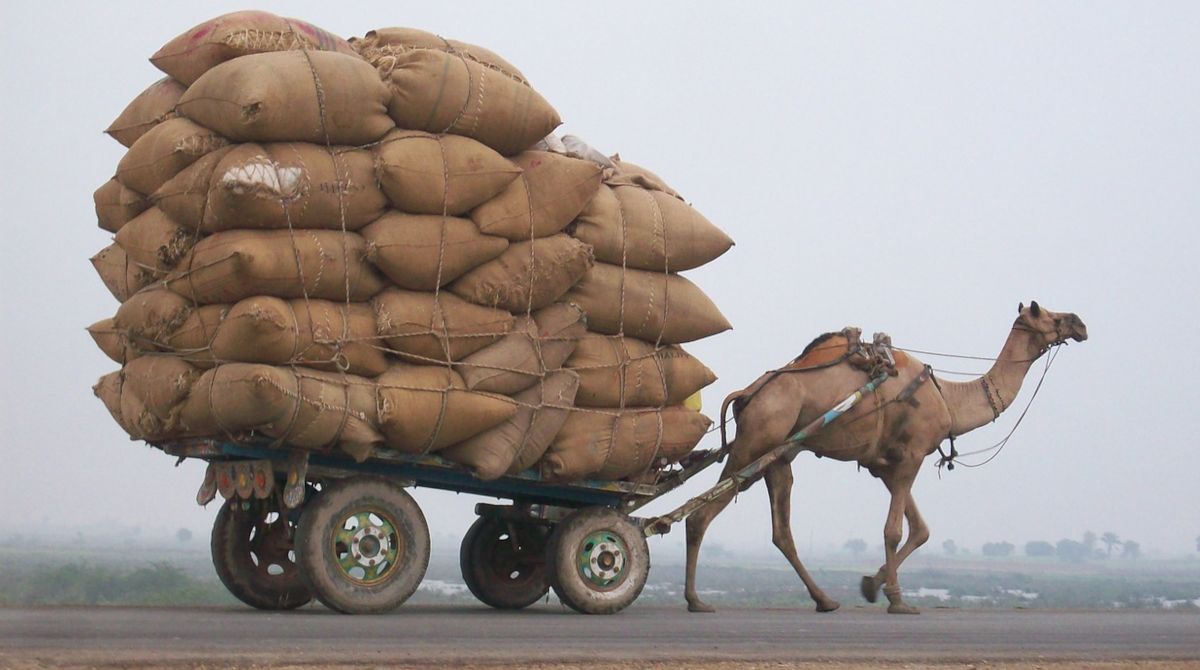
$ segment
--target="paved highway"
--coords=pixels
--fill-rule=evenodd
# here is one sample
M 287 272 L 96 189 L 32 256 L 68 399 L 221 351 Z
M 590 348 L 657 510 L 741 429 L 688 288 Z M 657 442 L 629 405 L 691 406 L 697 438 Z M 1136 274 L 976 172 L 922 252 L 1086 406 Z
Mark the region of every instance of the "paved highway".
M 34 661 L 54 663 L 304 663 L 412 663 L 633 660 L 690 661 L 751 660 L 774 661 L 841 660 L 910 661 L 1123 660 L 1147 659 L 1200 661 L 1200 616 L 1195 613 L 998 611 L 929 610 L 919 616 L 888 616 L 878 609 L 852 608 L 823 616 L 807 610 L 726 609 L 714 615 L 689 615 L 681 608 L 636 607 L 610 617 L 576 615 L 553 605 L 540 605 L 521 612 L 499 612 L 480 607 L 408 606 L 386 616 L 344 616 L 314 606 L 290 613 L 264 613 L 241 608 L 0 608 L 0 667 Z

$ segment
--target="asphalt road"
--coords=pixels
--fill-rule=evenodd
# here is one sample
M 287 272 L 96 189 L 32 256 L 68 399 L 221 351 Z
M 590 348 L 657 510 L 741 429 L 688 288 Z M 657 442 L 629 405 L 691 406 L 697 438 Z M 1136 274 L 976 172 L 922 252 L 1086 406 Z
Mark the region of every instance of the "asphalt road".
M 556 605 L 540 605 L 521 612 L 499 612 L 480 607 L 408 606 L 386 616 L 344 616 L 314 606 L 292 613 L 269 613 L 240 608 L 0 608 L 0 667 L 24 661 L 102 663 L 151 662 L 398 663 L 414 663 L 631 660 L 696 661 L 741 660 L 784 661 L 831 660 L 938 661 L 1200 659 L 1200 616 L 1192 613 L 930 610 L 918 616 L 889 616 L 876 609 L 852 608 L 823 616 L 807 610 L 724 610 L 714 615 L 689 615 L 681 608 L 635 607 L 612 617 L 571 614 Z

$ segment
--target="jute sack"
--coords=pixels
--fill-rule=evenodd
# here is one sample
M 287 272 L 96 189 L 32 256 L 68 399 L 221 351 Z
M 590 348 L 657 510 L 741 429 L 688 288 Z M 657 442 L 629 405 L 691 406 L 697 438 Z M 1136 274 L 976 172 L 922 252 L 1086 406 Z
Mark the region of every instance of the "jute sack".
M 367 258 L 381 270 L 393 283 L 402 288 L 419 291 L 432 291 L 456 279 L 468 271 L 499 256 L 508 246 L 508 241 L 503 238 L 481 234 L 473 222 L 468 219 L 436 215 L 412 215 L 391 210 L 360 231 L 368 243 Z
M 581 382 L 575 405 L 582 407 L 660 407 L 679 404 L 717 379 L 705 365 L 675 344 L 656 348 L 653 344 L 632 338 L 589 334 L 581 339 L 565 365 L 579 374 Z
M 395 126 L 385 112 L 389 93 L 373 69 L 358 57 L 332 52 L 308 51 L 285 51 L 249 55 L 214 66 L 187 89 L 177 106 L 177 112 L 238 142 L 309 142 L 324 145 L 362 145 L 378 140 Z
M 358 230 L 384 213 L 387 202 L 374 177 L 374 157 L 370 151 L 341 147 L 327 147 L 305 143 L 249 144 L 236 145 L 215 163 L 201 159 L 160 188 L 152 197 L 179 221 L 208 233 L 234 229 L 305 229 Z
M 521 173 L 521 169 L 484 144 L 467 137 L 397 129 L 388 134 L 376 148 L 378 180 L 391 203 L 399 210 L 412 214 L 462 215 L 500 193 Z
M 541 462 L 542 475 L 552 481 L 569 481 L 586 478 L 616 480 L 661 467 L 677 461 L 691 451 L 705 434 L 712 421 L 700 413 L 681 407 L 670 407 L 663 409 L 626 410 L 617 412 L 587 411 L 572 411 Z
M 594 163 L 548 152 L 527 151 L 512 159 L 524 171 L 505 190 L 473 211 L 471 217 L 485 234 L 497 235 L 516 241 L 548 236 L 561 232 L 583 209 L 599 188 L 602 169 Z
M 99 227 L 104 230 L 115 233 L 128 222 L 151 206 L 151 202 L 143 196 L 125 186 L 114 178 L 109 180 L 96 191 L 93 196 Z
M 541 457 L 560 430 L 567 417 L 579 379 L 570 371 L 558 370 L 547 375 L 543 381 L 513 396 L 521 408 L 505 422 L 468 440 L 454 445 L 440 452 L 440 456 L 469 467 L 481 480 L 493 480 L 507 473 L 515 473 L 527 469 Z
M 274 438 L 292 447 L 315 450 L 330 450 L 336 446 L 360 461 L 365 460 L 382 438 L 375 425 L 375 383 L 362 377 L 304 369 L 241 363 L 227 363 L 206 371 L 196 381 L 180 413 L 180 431 L 184 434 L 198 436 L 238 435 L 252 431 Z
M 193 247 L 198 237 L 195 231 L 177 223 L 157 207 L 151 207 L 123 226 L 115 235 L 115 239 L 130 259 L 137 264 L 158 272 L 165 272 L 175 267 L 178 263 Z
M 603 185 L 568 230 L 573 236 L 593 246 L 596 260 L 630 268 L 662 272 L 677 272 L 695 268 L 712 261 L 727 251 L 734 244 L 730 238 L 689 205 L 665 193 L 634 186 L 611 187 Z
M 460 376 L 447 367 L 396 364 L 378 378 L 378 422 L 389 447 L 408 453 L 429 453 L 476 435 L 508 420 L 518 411 L 518 405 L 510 398 L 467 390 Z
M 124 146 L 129 147 L 139 138 L 153 127 L 166 120 L 175 116 L 174 108 L 187 87 L 168 76 L 159 80 L 140 93 L 104 131 Z
M 112 417 L 126 433 L 132 435 L 134 429 L 127 425 L 121 413 L 120 403 L 122 382 L 121 370 L 117 370 L 101 376 L 93 388 L 94 395 L 101 400 Z
M 646 168 L 621 160 L 618 155 L 611 158 L 616 167 L 612 174 L 606 176 L 605 182 L 611 186 L 629 185 L 662 192 L 682 200 L 683 198 L 660 177 Z
M 530 147 L 560 124 L 561 120 L 552 106 L 533 89 L 522 81 L 463 56 L 433 50 L 388 46 L 373 50 L 368 59 L 392 91 L 388 111 L 398 127 L 431 132 L 463 135 L 477 140 L 506 156 L 517 154 Z
M 447 39 L 435 34 L 417 29 L 400 27 L 390 27 L 370 31 L 361 38 L 350 38 L 349 42 L 365 59 L 370 60 L 382 49 L 390 48 L 394 50 L 411 49 L 431 49 L 461 56 L 503 73 L 519 81 L 527 83 L 524 76 L 517 68 L 494 52 L 485 48 L 452 39 Z
M 212 353 L 216 360 L 274 364 L 296 364 L 332 372 L 345 371 L 355 375 L 373 377 L 383 373 L 388 368 L 384 352 L 377 347 L 375 317 L 370 305 L 357 303 L 346 304 L 323 300 L 287 300 L 266 296 L 256 296 L 241 301 L 231 307 L 212 340 Z
M 183 404 L 200 373 L 196 368 L 173 356 L 155 355 L 136 358 L 124 365 L 117 380 L 103 380 L 93 389 L 130 436 L 137 439 L 157 440 L 169 437 L 179 429 Z M 113 412 L 116 407 L 120 413 Z
M 105 285 L 117 300 L 123 302 L 131 295 L 154 281 L 157 277 L 154 272 L 131 261 L 119 245 L 114 242 L 93 256 L 90 260 Z
M 590 330 L 605 334 L 630 336 L 650 342 L 673 344 L 694 341 L 730 329 L 731 325 L 712 302 L 698 287 L 682 276 L 628 269 L 623 272 L 620 267 L 604 263 L 597 263 L 564 299 L 577 303 L 586 310 Z
M 129 346 L 122 332 L 116 328 L 113 318 L 107 318 L 93 324 L 87 328 L 88 333 L 105 355 L 115 362 L 123 364 L 141 355 L 137 350 Z
M 201 304 L 230 303 L 254 295 L 267 295 L 284 298 L 311 298 L 355 302 L 366 301 L 382 289 L 385 283 L 365 259 L 366 244 L 362 237 L 355 234 L 321 230 L 289 231 L 257 231 L 235 230 L 216 233 L 200 241 L 167 279 L 169 288 Z
M 471 304 L 447 292 L 433 293 L 417 292 L 389 287 L 373 299 L 377 323 L 377 331 L 385 340 L 392 353 L 412 362 L 428 364 L 459 360 L 501 338 L 512 329 L 514 317 L 507 312 Z
M 586 324 L 582 310 L 574 304 L 556 303 L 529 315 L 517 317 L 513 331 L 498 341 L 464 358 L 458 367 L 468 389 L 513 395 L 533 385 L 548 372 L 559 369 L 572 354 L 578 341 L 586 332 Z
M 593 264 L 590 246 L 563 234 L 512 244 L 500 256 L 470 271 L 449 285 L 448 289 L 457 295 L 476 304 L 503 309 L 512 312 L 523 313 L 544 308 L 560 298 L 586 274 Z
M 336 51 L 347 54 L 356 53 L 345 40 L 306 22 L 259 11 L 240 11 L 220 16 L 200 24 L 173 39 L 157 51 L 150 59 L 154 66 L 189 86 L 208 70 L 223 62 L 246 55 L 270 51 L 299 50 L 315 50 Z
M 121 305 L 113 319 L 113 324 L 130 351 L 141 353 L 160 352 L 171 353 L 196 366 L 206 368 L 214 364 L 211 348 L 211 343 L 219 329 L 228 309 L 227 305 L 208 305 L 196 307 L 177 293 L 161 288 L 152 288 L 135 293 Z
M 122 184 L 143 195 L 151 194 L 186 167 L 203 155 L 227 145 L 228 141 L 212 130 L 200 126 L 185 118 L 172 118 L 157 125 L 140 137 L 130 148 L 119 162 L 116 177 Z

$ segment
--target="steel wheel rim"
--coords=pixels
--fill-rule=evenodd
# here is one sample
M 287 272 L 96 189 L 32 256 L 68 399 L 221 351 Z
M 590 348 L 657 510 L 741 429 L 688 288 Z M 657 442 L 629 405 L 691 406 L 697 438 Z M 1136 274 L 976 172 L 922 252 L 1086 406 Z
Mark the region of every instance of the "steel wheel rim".
M 271 512 L 263 513 L 255 507 L 245 511 L 253 516 L 254 520 L 248 529 L 246 549 L 255 574 L 261 579 L 272 580 L 284 577 L 291 577 L 297 570 L 293 548 L 293 528 L 286 516 Z M 280 572 L 271 572 L 273 566 L 278 568 Z
M 489 529 L 480 549 L 479 567 L 499 582 L 511 586 L 523 586 L 531 584 L 538 578 L 538 573 L 541 545 L 533 530 L 518 527 L 510 528 L 505 524 L 497 524 Z
M 577 548 L 575 561 L 578 573 L 591 588 L 601 591 L 613 590 L 622 584 L 628 575 L 628 550 L 623 540 L 614 532 L 607 530 L 592 532 L 580 542 Z
M 368 506 L 341 513 L 340 520 L 333 530 L 329 547 L 333 561 L 340 576 L 353 583 L 364 586 L 375 586 L 387 581 L 399 573 L 399 560 L 405 550 L 398 530 L 399 526 L 392 516 L 373 506 Z

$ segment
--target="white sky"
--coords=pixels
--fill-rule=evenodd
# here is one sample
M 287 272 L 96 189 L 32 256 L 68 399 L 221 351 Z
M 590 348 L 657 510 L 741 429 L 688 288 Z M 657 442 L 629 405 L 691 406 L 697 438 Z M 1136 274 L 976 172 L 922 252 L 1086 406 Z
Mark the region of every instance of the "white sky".
M 948 538 L 973 548 L 986 541 L 1051 540 L 1110 530 L 1167 554 L 1191 552 L 1200 529 L 1197 332 L 1200 297 L 1194 273 L 1200 214 L 1200 5 L 1185 3 L 502 3 L 261 3 L 261 8 L 301 18 L 347 37 L 390 24 L 413 26 L 489 47 L 520 67 L 567 122 L 562 129 L 656 171 L 739 243 L 725 258 L 688 275 L 710 293 L 736 330 L 689 347 L 722 378 L 704 394 L 711 415 L 724 395 L 794 356 L 814 335 L 850 324 L 891 333 L 897 345 L 988 356 L 998 351 L 1020 300 L 1081 315 L 1093 339 L 1062 352 L 1028 418 L 1007 450 L 989 466 L 936 476 L 930 460 L 914 491 L 933 532 L 932 553 Z M 128 441 L 90 390 L 96 378 L 113 368 L 83 329 L 117 308 L 86 259 L 109 242 L 96 226 L 90 194 L 112 174 L 124 149 L 100 132 L 133 96 L 161 75 L 145 59 L 173 35 L 242 3 L 5 3 L 0 6 L 0 127 L 5 228 L 0 318 L 3 359 L 0 530 L 26 530 L 108 522 L 206 532 L 217 507 L 198 508 L 192 500 L 204 470 Z M 839 546 L 852 536 L 878 545 L 887 502 L 883 486 L 852 466 L 804 456 L 797 460 L 792 522 L 800 546 Z M 769 511 L 758 486 L 715 522 L 709 539 L 739 551 L 770 548 Z M 466 530 L 476 498 L 419 490 L 415 493 L 439 538 Z M 1011 427 L 1017 410 L 959 442 L 963 451 L 991 444 Z M 648 511 L 664 510 L 713 482 L 715 471 Z M 953 369 L 980 369 L 972 363 L 934 362 Z M 659 543 L 681 543 L 679 531 Z

